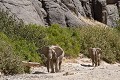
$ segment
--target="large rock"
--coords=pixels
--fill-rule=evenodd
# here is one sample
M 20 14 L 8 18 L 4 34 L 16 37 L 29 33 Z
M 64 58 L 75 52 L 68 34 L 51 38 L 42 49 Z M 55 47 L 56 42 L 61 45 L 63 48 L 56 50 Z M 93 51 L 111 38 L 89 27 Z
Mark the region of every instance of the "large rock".
M 79 19 L 79 18 L 69 11 L 68 11 L 66 12 L 65 13 L 65 18 L 66 16 L 65 22 L 66 20 L 66 25 L 69 27 L 74 27 L 87 26 L 87 23 L 86 23 Z
M 47 26 L 52 24 L 56 24 L 56 23 L 61 25 L 64 26 L 72 27 L 73 26 L 84 26 L 89 25 L 91 24 L 90 20 L 86 20 L 89 18 L 89 19 L 93 19 L 108 25 L 111 26 L 116 26 L 116 21 L 119 20 L 119 16 L 118 9 L 120 12 L 120 0 L 0 0 L 0 8 L 4 9 L 9 11 L 11 15 L 14 15 L 17 20 L 21 20 L 21 19 L 27 24 L 36 24 L 44 26 L 47 25 Z
M 31 1 L 32 0 L 0 0 L 0 7 L 4 9 L 5 10 L 7 10 L 11 13 L 16 17 L 18 18 L 16 19 L 22 19 L 26 24 L 30 23 L 33 24 L 31 23 L 42 25 L 44 25 L 44 23 L 41 16 L 39 16 L 38 12 Z M 37 2 L 36 1 L 36 0 L 35 1 L 37 7 L 37 4 L 39 6 L 40 1 L 39 3 Z M 41 8 L 43 7 L 38 7 L 40 8 Z
M 107 22 L 108 25 L 113 27 L 117 25 L 116 23 L 119 19 L 119 15 L 118 10 L 116 5 L 107 5 L 107 9 L 108 13 Z
M 63 25 L 61 26 L 66 26 L 65 18 L 64 11 L 62 10 L 60 5 L 51 0 L 43 0 L 43 4 L 45 4 L 44 7 L 45 11 L 46 9 L 47 15 L 47 21 L 49 25 L 57 23 Z
M 92 4 L 93 8 L 93 18 L 96 20 L 108 25 L 113 27 L 117 25 L 116 23 L 119 19 L 118 7 L 118 3 L 117 0 L 107 0 L 107 3 L 106 0 L 96 0 L 95 2 L 94 0 Z
M 75 26 L 80 26 L 87 25 L 79 19 L 76 14 L 76 12 L 74 10 L 75 7 L 71 4 L 67 3 L 69 4 L 69 8 L 66 2 L 64 4 L 60 2 L 60 3 L 57 4 L 57 2 L 50 0 L 43 0 L 43 4 L 45 4 L 45 6 L 44 7 L 48 15 L 46 16 L 48 16 L 47 20 L 49 24 L 49 25 L 57 23 L 63 25 L 61 26 L 66 26 L 70 27 Z M 74 12 L 75 12 L 75 13 L 72 13 L 71 10 Z
M 61 0 L 62 3 L 66 5 L 69 9 L 69 10 L 73 12 L 78 16 L 82 16 L 86 17 L 86 15 L 81 3 L 81 1 L 77 0 Z
M 30 0 L 35 8 L 37 12 L 37 13 L 44 24 L 47 24 L 45 20 L 46 16 L 47 18 L 47 13 L 46 12 L 42 7 L 42 3 L 40 1 L 36 0 Z
M 91 5 L 92 7 L 91 2 L 88 1 L 90 0 L 81 0 L 82 6 L 87 17 L 91 19 L 92 19 L 92 10 Z

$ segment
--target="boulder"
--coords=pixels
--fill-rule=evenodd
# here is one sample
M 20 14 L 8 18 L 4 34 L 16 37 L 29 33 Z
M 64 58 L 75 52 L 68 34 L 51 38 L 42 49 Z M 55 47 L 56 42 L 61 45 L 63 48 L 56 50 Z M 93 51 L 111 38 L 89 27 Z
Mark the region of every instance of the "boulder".
M 86 17 L 86 14 L 84 9 L 82 5 L 82 2 L 79 0 L 73 0 L 76 7 L 76 10 L 78 10 L 78 17 L 79 17 L 81 16 Z
M 66 26 L 65 17 L 64 11 L 62 9 L 60 5 L 51 0 L 43 0 L 43 4 L 45 4 L 44 7 L 45 11 L 46 9 L 47 14 L 47 18 L 46 19 L 48 20 L 46 20 L 50 26 L 52 24 L 57 24 L 55 23 L 62 25 L 62 26 Z
M 113 27 L 114 26 L 118 25 L 116 23 L 119 19 L 119 15 L 118 11 L 117 2 L 114 2 L 114 0 L 113 1 L 111 0 L 111 2 L 108 2 L 109 0 L 106 2 L 106 0 L 96 0 L 96 1 L 92 3 L 93 9 L 93 18 L 98 21 Z
M 25 22 L 27 24 L 31 24 L 29 23 L 34 24 L 44 25 L 44 24 L 41 18 L 38 14 L 37 11 L 33 5 L 33 3 L 29 0 L 1 0 L 0 3 L 0 7 L 5 10 L 9 11 L 9 12 L 13 14 L 11 15 L 14 15 L 18 20 L 22 19 L 24 23 Z M 37 6 L 39 3 L 36 2 Z
M 116 23 L 119 19 L 119 15 L 118 10 L 116 5 L 107 5 L 107 9 L 108 13 L 107 22 L 108 25 L 113 27 L 117 25 Z
M 46 11 L 48 15 L 47 20 L 48 18 L 49 25 L 54 24 L 56 23 L 61 25 L 64 26 L 72 27 L 73 26 L 82 26 L 86 24 L 80 20 L 77 16 L 76 13 L 75 14 L 73 13 L 74 11 L 75 13 L 74 9 L 75 7 L 69 4 L 69 8 L 67 4 L 68 3 L 61 1 L 64 3 L 59 3 L 58 5 L 55 1 L 49 0 L 43 0 L 43 3 L 46 5 L 44 6 Z M 70 12 L 72 11 L 69 9 L 73 9 L 73 12 Z
M 87 17 L 91 19 L 92 19 L 92 10 L 91 5 L 89 1 L 90 0 L 81 0 L 82 6 Z
M 76 16 L 69 11 L 65 12 L 65 18 L 66 16 L 65 22 L 66 20 L 66 25 L 69 27 L 76 27 L 87 26 L 87 24 L 81 20 Z

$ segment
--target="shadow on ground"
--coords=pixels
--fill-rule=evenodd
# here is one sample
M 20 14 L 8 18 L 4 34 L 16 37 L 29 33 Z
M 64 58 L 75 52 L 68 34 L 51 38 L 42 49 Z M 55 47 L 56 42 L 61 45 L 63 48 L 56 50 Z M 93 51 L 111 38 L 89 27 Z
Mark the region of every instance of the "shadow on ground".
M 94 67 L 92 65 L 88 64 L 81 64 L 81 66 L 88 67 Z
M 35 72 L 31 74 L 46 74 L 48 73 L 37 71 Z

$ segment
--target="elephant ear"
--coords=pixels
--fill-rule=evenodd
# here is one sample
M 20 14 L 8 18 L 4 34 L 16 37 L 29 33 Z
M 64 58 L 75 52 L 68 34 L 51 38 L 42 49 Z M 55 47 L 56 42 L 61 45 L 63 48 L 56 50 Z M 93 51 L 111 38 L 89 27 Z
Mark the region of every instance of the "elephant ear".
M 52 50 L 53 49 L 56 53 L 57 58 L 58 57 L 65 54 L 64 53 L 64 52 L 62 48 L 58 46 L 53 46 Z
M 101 48 L 98 48 L 96 49 L 99 54 L 102 54 L 102 52 Z

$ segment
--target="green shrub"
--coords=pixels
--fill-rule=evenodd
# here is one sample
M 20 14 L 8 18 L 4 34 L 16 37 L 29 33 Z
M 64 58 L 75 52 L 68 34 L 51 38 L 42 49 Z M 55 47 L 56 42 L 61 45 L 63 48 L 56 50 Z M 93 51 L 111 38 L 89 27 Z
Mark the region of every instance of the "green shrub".
M 38 48 L 34 45 L 34 44 L 29 42 L 25 40 L 16 40 L 11 43 L 14 45 L 15 53 L 23 58 L 24 60 L 36 62 L 40 62 L 40 58 L 38 54 L 38 52 L 37 54 L 35 50 Z
M 36 52 L 36 48 L 37 50 L 35 43 L 36 42 L 38 41 L 39 42 L 38 40 L 34 40 L 36 39 L 32 33 L 34 34 L 33 32 L 35 31 L 34 28 L 30 27 L 30 25 L 27 26 L 26 27 L 22 21 L 19 21 L 19 22 L 15 20 L 14 16 L 10 16 L 9 13 L 2 10 L 0 10 L 0 32 L 2 32 L 6 34 L 10 39 L 11 41 L 9 42 L 13 45 L 14 49 L 14 53 L 17 53 L 15 54 L 22 57 L 20 58 L 24 58 L 22 59 L 30 61 L 35 61 L 40 62 L 40 58 Z M 38 37 L 40 38 L 39 35 Z M 29 28 L 27 27 L 29 26 Z M 37 29 L 36 27 L 35 29 Z
M 22 61 L 20 57 L 14 54 L 14 50 L 12 46 L 9 42 L 9 40 L 6 35 L 5 35 L 2 33 L 0 33 L 0 71 L 1 71 L 6 75 L 11 74 L 11 75 L 19 73 L 23 73 L 24 72 L 24 68 L 22 64 Z
M 120 38 L 118 33 L 115 29 L 111 28 L 97 27 L 85 27 L 80 30 L 81 40 L 80 39 L 81 43 L 81 52 L 88 56 L 88 48 L 91 47 L 99 47 L 101 48 L 103 53 L 102 54 L 102 58 L 106 61 L 110 63 L 114 63 L 115 62 L 117 58 L 116 57 L 117 54 L 113 52 L 119 51 L 120 49 Z
M 80 37 L 78 33 L 77 29 L 73 28 L 69 28 L 65 27 L 63 28 L 58 25 L 59 24 L 55 24 L 47 28 L 46 32 L 47 34 L 46 40 L 48 43 L 46 44 L 51 45 L 58 45 L 62 47 L 64 49 L 65 53 L 66 56 L 77 57 L 79 55 L 80 49 Z
M 0 31 L 3 32 L 9 36 L 9 37 L 13 37 L 17 34 L 18 34 L 20 28 L 24 26 L 24 23 L 21 21 L 17 22 L 19 21 L 16 21 L 13 15 L 10 16 L 8 11 L 4 12 L 6 11 L 0 9 Z
M 31 25 L 27 25 L 21 28 L 19 32 L 19 36 L 20 36 L 28 41 L 33 43 L 38 47 L 40 48 L 46 44 L 46 43 L 45 39 L 46 35 L 45 27 L 41 26 L 33 25 L 29 24 Z

